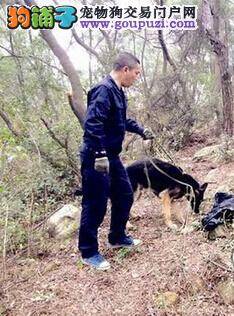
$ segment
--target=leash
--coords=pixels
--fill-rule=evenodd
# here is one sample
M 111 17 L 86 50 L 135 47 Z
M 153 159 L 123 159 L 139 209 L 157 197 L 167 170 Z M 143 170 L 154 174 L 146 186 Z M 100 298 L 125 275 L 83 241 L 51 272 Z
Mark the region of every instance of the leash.
M 168 157 L 165 159 L 169 159 L 172 164 L 176 166 L 177 164 L 170 154 L 169 155 L 168 151 L 166 151 L 162 145 L 155 139 L 157 138 L 152 139 L 154 140 L 150 140 L 151 142 L 151 149 L 152 147 L 153 141 L 157 143 L 156 149 L 159 149 L 158 152 L 160 156 L 162 152 L 164 155 L 165 153 L 165 157 Z M 147 156 L 148 156 L 148 155 L 145 148 L 144 149 L 144 144 L 142 141 L 142 145 Z

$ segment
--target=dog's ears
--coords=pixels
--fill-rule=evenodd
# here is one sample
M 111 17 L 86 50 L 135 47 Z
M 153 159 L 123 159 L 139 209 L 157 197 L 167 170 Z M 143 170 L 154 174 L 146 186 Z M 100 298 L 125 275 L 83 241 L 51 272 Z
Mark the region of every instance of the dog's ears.
M 200 187 L 200 191 L 206 192 L 205 191 L 208 185 L 207 181 L 206 183 L 202 184 Z

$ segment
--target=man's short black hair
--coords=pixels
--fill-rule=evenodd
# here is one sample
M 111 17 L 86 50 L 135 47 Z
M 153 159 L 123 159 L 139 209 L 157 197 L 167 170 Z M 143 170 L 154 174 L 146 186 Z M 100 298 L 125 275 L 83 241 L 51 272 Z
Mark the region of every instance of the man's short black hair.
M 117 71 L 122 69 L 122 68 L 126 66 L 130 69 L 135 68 L 137 64 L 141 64 L 140 63 L 139 59 L 132 54 L 128 52 L 123 52 L 119 54 L 115 60 L 113 66 L 113 70 Z

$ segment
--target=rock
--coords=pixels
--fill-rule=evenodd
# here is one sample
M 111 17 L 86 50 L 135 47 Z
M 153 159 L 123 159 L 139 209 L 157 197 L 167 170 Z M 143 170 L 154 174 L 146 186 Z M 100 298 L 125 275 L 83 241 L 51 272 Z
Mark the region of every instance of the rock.
M 221 146 L 219 145 L 213 145 L 211 146 L 205 147 L 196 152 L 193 158 L 196 162 L 197 161 L 209 160 L 217 162 L 216 158 L 220 155 L 221 151 Z
M 227 148 L 225 144 L 221 144 L 217 145 L 214 145 L 202 148 L 202 149 L 196 152 L 193 158 L 193 160 L 198 161 L 204 161 L 208 160 L 214 162 L 221 162 L 226 160 L 231 161 L 233 160 L 234 154 L 234 150 L 231 148 Z
M 234 304 L 234 281 L 230 279 L 224 282 L 219 283 L 218 287 L 218 291 L 223 300 L 224 300 L 225 304 Z
M 189 234 L 195 231 L 196 230 L 198 229 L 194 226 L 190 225 L 186 225 L 183 229 L 182 228 L 180 232 L 185 235 L 188 234 Z
M 216 169 L 212 170 L 207 174 L 207 175 L 204 180 L 204 182 L 210 182 L 210 184 L 208 187 L 208 189 L 205 194 L 206 198 L 206 202 L 204 203 L 209 202 L 205 209 L 208 211 L 212 206 L 214 202 L 214 197 L 217 192 L 224 192 L 228 193 L 233 194 L 234 190 L 234 171 L 230 170 L 230 172 L 228 172 L 219 168 Z
M 64 206 L 49 218 L 47 222 L 47 233 L 48 231 L 50 237 L 52 237 L 62 239 L 66 239 L 72 236 L 77 231 L 79 222 L 80 214 L 81 213 L 80 209 L 70 204 Z
M 3 305 L 5 304 L 0 303 L 0 315 L 10 315 L 7 313 L 11 311 L 6 307 L 8 306 Z
M 155 298 L 155 303 L 158 308 L 166 308 L 175 305 L 179 300 L 179 296 L 174 292 L 169 291 L 159 294 L 157 294 Z
M 24 258 L 20 259 L 17 263 L 19 265 L 23 266 L 27 266 L 27 267 L 31 266 L 38 263 L 37 262 L 34 258 Z
M 49 272 L 54 272 L 54 271 L 59 269 L 61 265 L 61 262 L 56 261 L 54 262 L 50 262 L 46 265 L 44 270 L 43 273 L 44 274 L 51 273 Z
M 24 269 L 22 269 L 20 273 L 20 277 L 24 280 L 28 280 L 29 278 L 34 276 L 35 274 L 36 268 L 34 267 L 24 267 Z
M 217 189 L 217 192 L 224 192 L 228 193 L 233 194 L 234 190 L 234 178 L 230 179 L 232 178 L 228 177 L 225 182 L 225 183 L 219 185 Z
M 192 295 L 196 294 L 204 290 L 205 285 L 203 279 L 196 275 L 194 275 L 192 274 L 189 279 L 190 279 L 189 282 L 190 280 L 188 287 L 188 292 Z
M 213 170 L 209 171 L 204 180 L 204 182 L 217 182 L 218 177 L 220 174 L 220 170 L 218 168 L 214 168 L 216 169 L 211 169 Z

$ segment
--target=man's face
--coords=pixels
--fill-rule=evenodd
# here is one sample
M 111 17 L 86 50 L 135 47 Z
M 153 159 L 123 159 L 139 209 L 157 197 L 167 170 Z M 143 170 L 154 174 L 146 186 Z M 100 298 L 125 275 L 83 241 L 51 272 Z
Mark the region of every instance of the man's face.
M 141 68 L 139 64 L 138 63 L 135 67 L 130 69 L 129 67 L 125 66 L 122 70 L 122 78 L 121 83 L 123 87 L 130 87 L 135 81 L 139 76 L 141 72 Z

